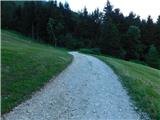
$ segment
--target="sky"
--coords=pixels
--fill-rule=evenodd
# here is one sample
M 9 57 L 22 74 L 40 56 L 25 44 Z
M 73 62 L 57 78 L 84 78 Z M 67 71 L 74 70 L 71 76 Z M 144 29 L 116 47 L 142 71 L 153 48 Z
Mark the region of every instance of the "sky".
M 151 15 L 154 21 L 156 22 L 158 17 L 160 14 L 160 0 L 110 0 L 111 4 L 115 7 L 113 8 L 120 8 L 121 12 L 126 16 L 132 11 L 137 15 L 138 15 L 142 18 L 140 19 L 147 19 L 148 15 Z M 73 11 L 79 11 L 83 9 L 86 6 L 89 12 L 91 12 L 98 8 L 102 11 L 107 1 L 108 0 L 58 0 L 56 1 L 60 1 L 64 3 L 65 1 L 69 3 L 70 7 Z

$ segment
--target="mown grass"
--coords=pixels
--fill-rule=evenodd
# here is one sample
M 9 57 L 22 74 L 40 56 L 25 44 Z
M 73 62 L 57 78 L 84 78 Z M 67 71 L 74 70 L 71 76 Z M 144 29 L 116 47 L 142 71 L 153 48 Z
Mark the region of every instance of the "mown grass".
M 72 56 L 68 54 L 65 50 L 59 49 L 54 48 L 50 46 L 41 44 L 35 42 L 31 39 L 20 34 L 15 33 L 4 30 L 2 30 L 1 37 L 2 41 L 1 52 L 1 61 L 2 65 L 1 76 L 1 96 L 2 94 L 1 101 L 1 110 L 2 114 L 8 112 L 14 107 L 23 101 L 29 98 L 33 92 L 40 89 L 44 84 L 59 73 L 71 62 L 72 58 Z
M 135 103 L 135 104 L 139 109 L 141 111 L 148 113 L 152 119 L 160 120 L 160 70 L 154 69 L 153 68 L 138 64 L 118 59 L 108 57 L 100 56 L 95 56 L 100 59 L 112 67 L 115 72 L 119 76 L 124 87 L 127 89 L 129 94 Z

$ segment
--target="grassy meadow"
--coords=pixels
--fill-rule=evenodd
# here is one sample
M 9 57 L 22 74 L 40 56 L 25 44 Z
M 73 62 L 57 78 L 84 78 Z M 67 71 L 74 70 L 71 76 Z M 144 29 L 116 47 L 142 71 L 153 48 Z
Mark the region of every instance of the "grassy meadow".
M 8 112 L 14 107 L 31 96 L 33 92 L 40 89 L 41 87 L 53 77 L 55 76 L 63 70 L 72 60 L 72 56 L 67 53 L 68 52 L 62 49 L 54 48 L 52 46 L 40 44 L 41 43 L 32 42 L 34 41 L 30 38 L 29 38 L 17 33 L 4 30 L 2 30 L 1 37 L 2 42 L 1 45 L 1 68 L 2 66 L 1 75 L 1 112 L 2 114 Z

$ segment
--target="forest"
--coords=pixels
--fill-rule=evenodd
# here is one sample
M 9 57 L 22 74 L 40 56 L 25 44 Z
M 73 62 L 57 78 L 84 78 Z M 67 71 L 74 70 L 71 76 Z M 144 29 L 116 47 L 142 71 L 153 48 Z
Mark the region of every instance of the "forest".
M 62 47 L 67 48 L 71 50 L 78 50 L 83 48 L 94 51 L 101 54 L 136 62 L 143 64 L 148 65 L 154 68 L 160 69 L 160 16 L 157 16 L 158 18 L 156 22 L 154 22 L 151 16 L 148 16 L 147 20 L 142 19 L 137 15 L 133 12 L 130 12 L 128 16 L 124 16 L 119 8 L 114 8 L 110 1 L 106 1 L 106 4 L 103 11 L 101 11 L 97 8 L 90 14 L 85 6 L 81 11 L 77 12 L 72 11 L 68 3 L 61 3 L 54 0 L 52 1 L 14 1 L 10 2 L 4 1 L 1 2 L 1 28 L 4 29 L 14 30 L 28 36 L 34 38 L 38 42 L 52 45 L 56 47 Z

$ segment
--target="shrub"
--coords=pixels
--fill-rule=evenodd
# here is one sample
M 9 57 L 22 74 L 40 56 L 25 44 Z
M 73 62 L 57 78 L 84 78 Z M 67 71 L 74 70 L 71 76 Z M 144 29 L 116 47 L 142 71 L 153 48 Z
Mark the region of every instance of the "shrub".
M 90 54 L 101 54 L 100 49 L 98 48 L 89 48 L 91 49 L 85 48 L 83 48 L 79 50 L 80 52 Z
M 148 66 L 147 63 L 143 62 L 145 61 L 135 60 L 129 60 L 132 62 L 144 65 Z

